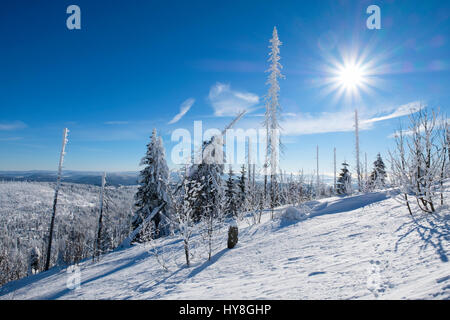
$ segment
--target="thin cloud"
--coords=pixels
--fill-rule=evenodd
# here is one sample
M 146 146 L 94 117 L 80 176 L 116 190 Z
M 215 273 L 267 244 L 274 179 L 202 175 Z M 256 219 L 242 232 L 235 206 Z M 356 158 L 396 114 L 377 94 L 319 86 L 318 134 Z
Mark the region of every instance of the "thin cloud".
M 323 112 L 319 114 L 298 114 L 287 119 L 281 122 L 283 134 L 288 135 L 301 135 L 325 133 L 340 132 L 349 132 L 354 131 L 354 113 L 349 111 L 340 111 L 338 112 Z M 417 112 L 425 106 L 417 102 L 413 102 L 398 107 L 388 114 L 383 116 L 360 115 L 360 130 L 368 130 L 372 128 L 376 122 L 397 118 Z
M 247 92 L 232 90 L 229 84 L 218 83 L 211 87 L 208 98 L 214 110 L 214 115 L 219 116 L 231 116 L 235 115 L 239 112 L 244 111 L 250 111 L 253 107 L 259 103 L 259 96 L 255 94 Z
M 412 113 L 415 113 L 426 107 L 426 105 L 418 101 L 414 102 L 413 102 L 403 105 L 402 105 L 395 110 L 391 113 L 387 115 L 370 119 L 365 120 L 366 123 L 370 123 L 387 120 L 404 116 L 408 115 Z
M 410 136 L 414 134 L 414 131 L 409 129 L 405 129 L 407 130 L 398 130 L 391 134 L 386 137 L 393 139 L 394 139 L 400 136 L 400 132 L 401 132 L 402 136 L 407 137 L 405 136 Z M 449 122 L 450 124 L 450 118 L 444 119 L 446 118 L 442 119 L 438 119 L 435 121 L 435 125 L 437 129 L 441 128 L 445 128 L 445 127 Z M 420 125 L 419 132 L 424 132 L 425 127 L 421 126 Z M 428 122 L 429 126 L 433 125 L 431 121 Z
M 14 121 L 16 122 L 8 123 L 0 123 L 0 131 L 10 131 L 23 129 L 27 127 L 27 125 L 21 121 Z
M 8 137 L 4 138 L 0 138 L 0 141 L 8 142 L 9 141 L 18 141 L 23 139 L 23 137 Z
M 198 68 L 205 71 L 220 72 L 238 72 L 242 73 L 257 72 L 264 72 L 265 67 L 264 64 L 256 63 L 254 61 L 238 60 L 229 61 L 231 60 L 207 59 L 203 60 L 197 61 L 193 64 Z
M 389 135 L 388 134 L 388 138 L 394 139 L 400 136 L 400 131 L 395 131 L 395 132 Z M 401 132 L 403 137 L 404 136 L 411 136 L 413 133 L 413 131 L 409 130 L 403 130 Z
M 109 125 L 125 125 L 129 124 L 129 121 L 107 121 L 109 122 L 105 122 L 104 124 Z
M 176 115 L 174 116 L 172 120 L 167 123 L 169 124 L 173 124 L 177 122 L 188 112 L 195 102 L 195 99 L 191 98 L 189 98 L 182 103 L 180 107 L 180 112 Z

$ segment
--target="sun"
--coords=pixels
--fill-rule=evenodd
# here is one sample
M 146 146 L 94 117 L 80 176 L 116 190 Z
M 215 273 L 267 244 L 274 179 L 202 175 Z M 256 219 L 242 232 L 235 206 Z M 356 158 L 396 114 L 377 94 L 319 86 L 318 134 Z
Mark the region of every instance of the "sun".
M 355 90 L 361 87 L 366 81 L 364 74 L 363 69 L 357 65 L 353 64 L 348 64 L 339 68 L 337 75 L 337 81 L 344 89 L 349 90 Z
M 366 55 L 359 56 L 355 54 L 347 54 L 339 59 L 333 58 L 328 61 L 324 67 L 323 77 L 321 83 L 318 85 L 322 87 L 322 93 L 326 96 L 332 94 L 333 100 L 336 102 L 344 98 L 346 102 L 357 102 L 361 100 L 364 95 L 372 94 L 377 86 L 378 79 L 375 61 L 377 60 L 368 60 Z

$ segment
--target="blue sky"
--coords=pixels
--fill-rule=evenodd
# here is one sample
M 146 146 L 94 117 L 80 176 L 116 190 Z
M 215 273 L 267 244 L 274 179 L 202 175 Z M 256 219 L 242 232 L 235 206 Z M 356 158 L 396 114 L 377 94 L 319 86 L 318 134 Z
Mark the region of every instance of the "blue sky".
M 194 120 L 202 120 L 204 126 L 221 128 L 229 121 L 234 108 L 246 108 L 251 111 L 238 125 L 243 129 L 261 125 L 268 65 L 269 41 L 275 25 L 282 43 L 281 58 L 285 79 L 280 81 L 285 150 L 280 164 L 286 170 L 311 172 L 315 166 L 315 147 L 319 144 L 321 173 L 331 173 L 333 147 L 337 148 L 338 161 L 347 160 L 354 164 L 353 109 L 358 108 L 362 122 L 361 149 L 372 163 L 378 151 L 385 155 L 393 140 L 388 137 L 406 117 L 405 106 L 420 101 L 445 112 L 450 111 L 450 3 L 442 1 L 153 1 L 19 1 L 2 3 L 0 14 L 0 170 L 56 170 L 63 127 L 70 129 L 65 168 L 75 170 L 137 171 L 153 127 L 157 128 L 163 137 L 170 164 L 170 152 L 175 143 L 170 141 L 173 130 L 180 128 L 192 129 Z M 354 95 L 340 94 L 339 84 L 334 91 L 328 80 L 339 65 L 353 58 L 369 70 L 370 87 L 358 89 Z M 67 30 L 66 25 L 66 7 L 76 3 L 81 9 L 81 30 Z M 366 8 L 373 3 L 381 8 L 381 30 L 368 30 Z

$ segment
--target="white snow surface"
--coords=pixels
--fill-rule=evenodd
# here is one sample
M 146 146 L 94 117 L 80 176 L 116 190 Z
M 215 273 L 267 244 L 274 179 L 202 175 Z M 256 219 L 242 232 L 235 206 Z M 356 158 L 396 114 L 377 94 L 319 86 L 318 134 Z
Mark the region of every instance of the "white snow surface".
M 80 274 L 80 288 L 69 290 L 72 274 L 67 273 L 67 267 L 57 267 L 45 272 L 7 284 L 0 289 L 0 299 L 450 299 L 450 262 L 448 262 L 450 234 L 450 214 L 447 206 L 432 216 L 417 213 L 414 219 L 408 214 L 406 208 L 391 197 L 388 191 L 383 191 L 343 198 L 337 197 L 308 202 L 308 217 L 301 221 L 287 221 L 280 218 L 281 214 L 287 207 L 277 208 L 274 221 L 270 220 L 270 212 L 265 212 L 261 225 L 251 225 L 246 221 L 239 222 L 239 242 L 234 249 L 226 249 L 226 239 L 223 235 L 210 262 L 202 256 L 201 236 L 195 235 L 193 241 L 198 243 L 191 267 L 185 267 L 183 243 L 176 235 L 156 240 L 153 248 L 166 251 L 160 258 L 165 260 L 168 271 L 163 270 L 149 246 L 139 245 L 105 254 L 97 264 L 87 260 L 79 264 Z M 224 225 L 222 235 L 228 229 Z

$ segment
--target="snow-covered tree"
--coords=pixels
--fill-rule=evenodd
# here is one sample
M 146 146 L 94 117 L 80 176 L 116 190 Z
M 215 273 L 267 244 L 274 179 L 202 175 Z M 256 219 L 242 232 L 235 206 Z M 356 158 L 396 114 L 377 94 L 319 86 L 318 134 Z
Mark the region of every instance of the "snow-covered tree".
M 175 224 L 180 236 L 183 240 L 186 262 L 187 266 L 190 267 L 190 239 L 195 228 L 195 223 L 193 217 L 194 210 L 193 209 L 201 191 L 201 186 L 198 181 L 188 178 L 181 180 L 182 187 L 176 198 L 174 205 L 175 212 L 174 216 Z M 186 172 L 184 176 L 188 176 L 188 172 Z
M 439 131 L 437 128 L 437 115 L 434 111 L 430 114 L 425 110 L 421 110 L 410 116 L 410 129 L 409 150 L 411 154 L 410 169 L 413 173 L 412 189 L 415 195 L 418 200 L 418 204 L 422 211 L 429 212 L 435 212 L 437 191 L 436 184 L 440 178 L 442 162 L 444 157 L 443 149 L 439 144 Z
M 28 275 L 31 275 L 39 272 L 40 271 L 40 267 L 41 253 L 38 247 L 37 246 L 33 246 L 30 253 L 28 265 Z
M 362 190 L 361 178 L 360 159 L 359 135 L 359 123 L 358 112 L 355 108 L 355 142 L 356 166 L 356 170 L 358 187 L 358 191 L 361 192 Z
M 439 180 L 440 184 L 440 190 L 441 198 L 440 202 L 441 206 L 444 205 L 444 182 L 446 178 L 450 176 L 450 130 L 449 126 L 448 119 L 443 119 L 441 126 L 439 129 L 441 133 L 441 144 L 442 160 L 440 176 Z
M 386 168 L 381 156 L 378 152 L 376 161 L 373 163 L 374 167 L 371 174 L 370 175 L 369 182 L 371 189 L 381 189 L 385 187 L 386 185 L 386 179 L 387 175 L 386 172 Z
M 410 194 L 412 181 L 410 172 L 408 168 L 408 158 L 406 154 L 405 145 L 405 140 L 402 128 L 395 134 L 395 140 L 396 146 L 394 151 L 389 151 L 390 158 L 391 164 L 391 179 L 394 185 L 398 187 L 403 197 L 402 196 L 401 202 L 404 202 L 408 209 L 408 211 L 412 216 L 412 212 L 410 202 L 408 196 Z
M 45 270 L 48 270 L 50 266 L 52 249 L 53 233 L 55 221 L 57 205 L 59 190 L 61 184 L 62 174 L 62 169 L 64 160 L 65 152 L 65 148 L 68 141 L 67 137 L 69 131 L 66 127 L 63 132 L 63 139 L 58 168 L 57 181 L 55 189 L 55 193 L 53 203 L 52 215 L 51 220 L 49 231 L 48 242 L 47 253 L 46 257 Z
M 168 224 L 167 217 L 171 215 L 172 205 L 169 186 L 169 171 L 165 157 L 165 151 L 163 145 L 162 138 L 157 135 L 156 129 L 154 129 L 152 134 L 150 143 L 147 146 L 147 151 L 145 157 L 141 160 L 140 164 L 146 166 L 140 173 L 139 188 L 136 194 L 136 204 L 137 210 L 132 221 L 132 231 L 136 230 L 145 221 L 150 221 L 154 224 L 155 234 L 156 237 L 168 233 Z M 138 242 L 143 233 L 139 232 L 133 240 Z M 159 211 L 154 209 L 160 208 Z
M 348 164 L 345 160 L 342 164 L 342 168 L 337 183 L 337 193 L 340 194 L 349 194 L 352 192 L 351 179 L 351 175 L 348 169 Z
M 271 207 L 274 207 L 274 200 L 276 202 L 278 189 L 277 177 L 279 149 L 281 145 L 279 134 L 280 127 L 279 120 L 281 113 L 281 109 L 279 101 L 279 96 L 280 88 L 278 80 L 284 77 L 281 73 L 282 66 L 279 62 L 280 58 L 280 47 L 282 44 L 278 37 L 278 33 L 276 27 L 274 27 L 270 46 L 271 51 L 269 55 L 270 68 L 266 71 L 270 74 L 266 83 L 269 85 L 268 93 L 265 98 L 266 102 L 265 120 L 264 125 L 266 129 L 266 160 L 264 165 L 265 171 L 265 175 L 264 190 L 267 191 L 267 179 L 269 163 L 270 161 L 270 195 Z
M 100 193 L 99 213 L 99 217 L 97 229 L 97 234 L 95 244 L 93 258 L 93 262 L 100 255 L 103 250 L 102 249 L 102 244 L 101 246 L 103 231 L 103 225 L 104 203 L 104 199 L 106 179 L 106 172 L 104 172 L 102 176 L 102 181 Z
M 432 213 L 436 211 L 438 205 L 444 205 L 445 200 L 443 195 L 445 186 L 443 182 L 448 173 L 448 168 L 445 163 L 448 143 L 444 137 L 446 136 L 445 126 L 438 126 L 438 114 L 433 111 L 431 113 L 425 109 L 420 108 L 418 111 L 410 115 L 410 125 L 408 129 L 408 134 L 405 139 L 402 131 L 396 133 L 397 149 L 391 153 L 392 179 L 394 183 L 401 191 L 405 202 L 410 213 L 413 214 L 412 202 L 408 201 L 409 195 L 416 200 L 418 208 L 423 212 Z
M 237 193 L 234 178 L 234 173 L 232 169 L 232 166 L 230 165 L 228 173 L 228 178 L 226 183 L 225 198 L 226 202 L 225 207 L 225 215 L 228 217 L 236 217 L 238 213 L 238 204 Z
M 238 209 L 239 215 L 249 210 L 249 204 L 248 185 L 246 175 L 246 170 L 245 165 L 242 165 L 241 169 L 240 176 L 237 187 L 238 187 Z
M 194 207 L 194 219 L 201 222 L 202 227 L 201 230 L 202 235 L 207 245 L 208 259 L 211 259 L 213 247 L 214 233 L 217 227 L 218 223 L 222 221 L 223 217 L 223 213 L 224 185 L 222 179 L 224 169 L 223 160 L 223 140 L 221 136 L 213 136 L 210 141 L 203 143 L 203 148 L 199 151 L 202 153 L 201 157 L 202 161 L 200 164 L 196 164 L 191 168 L 192 172 L 190 178 L 198 182 L 201 187 L 197 200 Z
M 334 158 L 333 156 L 334 173 L 334 179 L 333 190 L 334 194 L 336 194 L 337 186 L 337 174 L 336 157 L 336 149 L 334 146 L 333 152 Z

